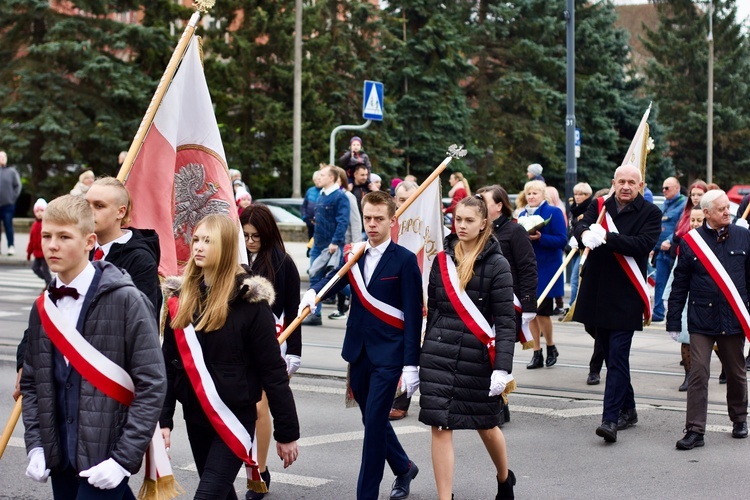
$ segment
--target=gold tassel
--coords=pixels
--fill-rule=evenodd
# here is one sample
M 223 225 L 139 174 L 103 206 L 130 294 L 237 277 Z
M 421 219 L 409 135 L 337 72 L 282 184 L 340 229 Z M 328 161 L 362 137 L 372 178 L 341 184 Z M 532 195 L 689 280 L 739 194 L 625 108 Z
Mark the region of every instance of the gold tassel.
M 268 489 L 266 484 L 263 480 L 257 481 L 247 478 L 247 489 L 257 493 L 268 493 Z
M 173 476 L 165 476 L 154 480 L 149 478 L 145 478 L 138 494 L 138 500 L 170 500 L 186 493 Z
M 517 386 L 515 379 L 512 379 L 506 386 L 502 394 L 503 395 L 503 399 L 507 404 L 507 395 L 508 395 L 516 390 Z
M 564 317 L 559 320 L 559 321 L 564 322 L 569 322 L 573 321 L 573 316 L 575 311 L 575 307 L 577 302 L 577 298 L 570 307 L 568 311 Z M 579 279 L 579 290 L 580 288 L 580 277 Z
M 534 343 L 533 340 L 520 344 L 522 345 L 522 350 L 527 350 L 533 348 Z

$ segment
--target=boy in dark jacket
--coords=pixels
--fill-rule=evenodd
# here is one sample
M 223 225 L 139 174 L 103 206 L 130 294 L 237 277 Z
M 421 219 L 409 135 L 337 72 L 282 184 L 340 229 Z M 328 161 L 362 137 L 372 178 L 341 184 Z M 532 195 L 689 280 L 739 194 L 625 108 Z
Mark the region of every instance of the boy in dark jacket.
M 131 206 L 129 193 L 120 181 L 112 177 L 103 177 L 96 180 L 85 196 L 94 213 L 97 240 L 93 260 L 105 260 L 128 272 L 137 288 L 145 294 L 152 304 L 157 315 L 161 307 L 161 296 L 158 269 L 160 254 L 158 235 L 151 229 L 137 229 L 127 227 Z
M 93 212 L 82 197 L 67 195 L 50 202 L 44 215 L 42 225 L 42 247 L 48 264 L 58 277 L 35 303 L 30 314 L 27 348 L 21 382 L 25 439 L 29 460 L 26 476 L 43 483 L 51 475 L 54 498 L 134 498 L 127 484 L 129 476 L 139 470 L 144 453 L 152 439 L 166 392 L 165 372 L 153 309 L 124 272 L 106 262 L 89 263 L 88 256 L 96 241 Z

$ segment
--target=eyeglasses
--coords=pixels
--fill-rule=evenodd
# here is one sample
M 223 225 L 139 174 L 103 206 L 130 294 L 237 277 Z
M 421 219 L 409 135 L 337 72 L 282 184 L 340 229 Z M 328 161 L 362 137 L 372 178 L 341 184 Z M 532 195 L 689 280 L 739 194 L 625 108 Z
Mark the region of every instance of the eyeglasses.
M 663 191 L 667 191 L 671 189 L 672 188 L 668 186 L 664 186 L 662 189 Z
M 244 235 L 244 240 L 247 242 L 252 240 L 254 242 L 259 242 L 260 240 L 260 234 L 257 233 L 253 234 L 243 233 Z

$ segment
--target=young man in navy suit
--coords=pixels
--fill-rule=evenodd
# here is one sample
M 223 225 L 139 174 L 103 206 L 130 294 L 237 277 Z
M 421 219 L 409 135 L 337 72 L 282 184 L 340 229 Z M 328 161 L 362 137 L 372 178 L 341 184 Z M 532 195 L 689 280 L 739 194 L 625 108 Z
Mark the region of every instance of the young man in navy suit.
M 419 361 L 423 300 L 421 274 L 414 253 L 390 241 L 390 229 L 396 222 L 394 201 L 387 193 L 378 191 L 366 194 L 362 201 L 364 225 L 368 237 L 365 254 L 338 283 L 329 290 L 323 298 L 331 296 L 348 284 L 352 284 L 352 300 L 342 352 L 342 356 L 350 365 L 351 389 L 362 413 L 365 430 L 362 459 L 357 489 L 358 500 L 377 499 L 386 460 L 396 477 L 389 499 L 400 500 L 409 497 L 410 483 L 418 473 L 417 465 L 409 459 L 398 440 L 388 419 L 394 394 L 400 377 L 409 397 L 417 389 L 419 382 L 417 367 Z M 314 311 L 316 294 L 328 283 L 326 279 L 319 282 L 306 292 L 301 301 L 300 312 L 307 306 Z

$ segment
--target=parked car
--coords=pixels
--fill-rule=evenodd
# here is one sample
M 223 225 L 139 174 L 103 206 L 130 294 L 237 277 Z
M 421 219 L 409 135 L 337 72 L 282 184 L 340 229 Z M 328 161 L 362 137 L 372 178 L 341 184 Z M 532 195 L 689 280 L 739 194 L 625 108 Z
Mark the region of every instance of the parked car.
M 254 200 L 254 202 L 261 203 L 270 206 L 280 207 L 301 219 L 302 217 L 302 213 L 301 209 L 303 200 L 302 198 L 265 198 Z
M 306 227 L 304 221 L 300 218 L 283 208 L 275 205 L 266 204 L 273 216 L 275 220 L 278 224 L 282 223 L 285 224 L 298 225 Z M 258 201 L 259 204 L 263 202 Z

